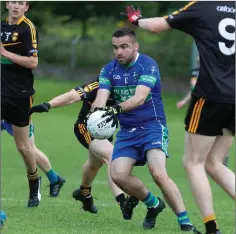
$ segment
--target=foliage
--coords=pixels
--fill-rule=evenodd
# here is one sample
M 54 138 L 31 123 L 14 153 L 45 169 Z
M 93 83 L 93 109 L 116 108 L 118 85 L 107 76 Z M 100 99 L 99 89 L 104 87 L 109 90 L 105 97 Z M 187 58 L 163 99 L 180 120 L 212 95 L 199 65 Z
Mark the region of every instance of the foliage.
M 170 2 L 172 1 L 160 2 L 96 2 L 92 1 L 88 2 L 61 1 L 57 2 L 49 1 L 34 1 L 32 9 L 27 14 L 37 27 L 40 33 L 40 42 L 39 46 L 40 52 L 40 63 L 46 63 L 63 64 L 69 66 L 71 61 L 72 47 L 72 42 L 77 36 L 79 39 L 78 43 L 75 47 L 76 63 L 76 67 L 100 67 L 113 58 L 111 47 L 111 33 L 117 28 L 127 26 L 132 28 L 136 31 L 140 45 L 140 52 L 145 53 L 157 60 L 160 67 L 162 75 L 169 76 L 179 76 L 184 77 L 189 75 L 191 49 L 192 43 L 191 37 L 176 31 L 154 35 L 129 24 L 120 16 L 120 12 L 125 10 L 125 6 L 132 4 L 136 7 L 141 6 L 144 17 L 150 17 L 167 14 L 177 9 L 186 4 L 186 2 Z M 3 17 L 6 17 L 5 3 L 1 2 Z
M 113 58 L 111 43 L 111 35 L 114 30 L 122 26 L 132 27 L 136 32 L 138 40 L 140 44 L 140 52 L 148 55 L 156 59 L 161 69 L 161 74 L 165 76 L 176 76 L 185 77 L 189 75 L 190 64 L 190 60 L 192 41 L 191 37 L 182 33 L 175 31 L 155 35 L 133 26 L 122 21 L 118 21 L 113 18 L 101 18 L 94 23 L 93 24 L 94 18 L 89 19 L 89 25 L 91 25 L 88 30 L 89 40 L 84 40 L 80 37 L 79 43 L 75 46 L 76 62 L 76 67 L 88 67 L 92 68 L 97 67 L 101 67 Z M 82 36 L 81 28 L 81 24 L 77 21 L 65 24 L 63 29 L 61 29 L 60 25 L 48 28 L 47 35 L 43 34 L 39 35 L 41 39 L 40 44 L 40 55 L 41 63 L 45 63 L 64 64 L 69 65 L 71 60 L 72 46 L 72 42 L 76 35 Z

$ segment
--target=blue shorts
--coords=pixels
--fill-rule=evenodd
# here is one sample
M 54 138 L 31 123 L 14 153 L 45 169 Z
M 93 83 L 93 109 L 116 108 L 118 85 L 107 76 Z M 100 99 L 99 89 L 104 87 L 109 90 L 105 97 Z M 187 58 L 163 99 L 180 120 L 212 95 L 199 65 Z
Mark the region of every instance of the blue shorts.
M 112 161 L 120 157 L 127 157 L 132 158 L 136 160 L 136 165 L 142 166 L 146 164 L 146 151 L 153 149 L 161 149 L 166 155 L 168 158 L 168 139 L 169 141 L 168 132 L 168 128 L 164 125 L 158 122 L 154 122 L 156 123 L 149 124 L 141 127 L 129 129 L 121 129 L 117 134 L 112 157 Z
M 1 131 L 4 130 L 6 130 L 12 137 L 13 135 L 12 124 L 9 122 L 5 120 L 1 120 Z M 31 137 L 34 133 L 34 126 L 32 122 L 30 123 L 29 132 L 29 137 Z

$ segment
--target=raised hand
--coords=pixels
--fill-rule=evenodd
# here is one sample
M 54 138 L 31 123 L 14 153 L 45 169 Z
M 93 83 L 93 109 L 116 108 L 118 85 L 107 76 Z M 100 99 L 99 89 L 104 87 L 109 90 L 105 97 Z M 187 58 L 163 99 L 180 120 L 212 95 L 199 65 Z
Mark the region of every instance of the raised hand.
M 136 25 L 138 25 L 138 21 L 144 17 L 141 14 L 141 9 L 139 8 L 135 9 L 133 5 L 130 6 L 127 6 L 125 10 L 126 10 L 126 13 L 122 12 L 120 14 L 127 17 L 130 22 Z

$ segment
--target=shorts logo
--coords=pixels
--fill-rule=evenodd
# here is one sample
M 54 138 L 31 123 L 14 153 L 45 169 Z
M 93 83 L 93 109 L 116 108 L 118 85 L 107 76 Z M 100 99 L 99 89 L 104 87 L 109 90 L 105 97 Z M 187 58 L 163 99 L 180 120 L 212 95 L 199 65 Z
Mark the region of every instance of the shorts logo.
M 155 141 L 157 142 L 152 142 L 152 145 L 159 145 L 163 144 L 159 141 Z

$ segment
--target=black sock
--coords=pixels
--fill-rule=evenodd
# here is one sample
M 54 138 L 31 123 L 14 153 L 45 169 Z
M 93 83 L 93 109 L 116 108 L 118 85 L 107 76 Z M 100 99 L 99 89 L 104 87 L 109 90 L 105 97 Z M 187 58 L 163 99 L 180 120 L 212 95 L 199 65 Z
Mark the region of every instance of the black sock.
M 212 220 L 205 223 L 206 232 L 209 233 L 215 233 L 219 230 L 217 226 L 217 224 L 215 220 Z
M 33 173 L 31 173 L 27 172 L 27 175 L 29 183 L 33 183 L 38 181 L 38 172 L 36 167 L 36 171 Z
M 122 207 L 126 199 L 124 193 L 119 194 L 117 197 L 116 195 L 116 200 L 119 204 L 121 207 Z
M 91 187 L 85 187 L 81 185 L 80 188 L 81 194 L 86 197 L 90 196 L 91 194 Z

